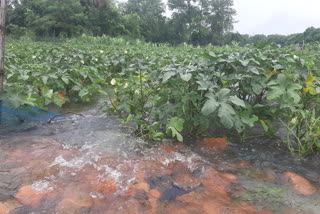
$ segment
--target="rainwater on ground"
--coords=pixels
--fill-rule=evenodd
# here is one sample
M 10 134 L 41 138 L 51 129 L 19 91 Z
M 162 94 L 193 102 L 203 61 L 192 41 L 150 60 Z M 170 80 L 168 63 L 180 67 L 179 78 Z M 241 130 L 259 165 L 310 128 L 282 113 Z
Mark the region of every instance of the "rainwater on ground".
M 60 214 L 162 214 L 273 214 L 320 214 L 320 157 L 309 159 L 299 158 L 285 151 L 281 142 L 276 140 L 256 139 L 245 143 L 229 142 L 224 138 L 209 138 L 189 143 L 176 143 L 172 145 L 147 144 L 143 141 L 130 135 L 130 129 L 119 124 L 115 118 L 102 112 L 96 108 L 69 108 L 61 111 L 77 111 L 82 113 L 48 124 L 30 124 L 13 129 L 0 131 L 0 214 L 27 214 L 31 213 Z

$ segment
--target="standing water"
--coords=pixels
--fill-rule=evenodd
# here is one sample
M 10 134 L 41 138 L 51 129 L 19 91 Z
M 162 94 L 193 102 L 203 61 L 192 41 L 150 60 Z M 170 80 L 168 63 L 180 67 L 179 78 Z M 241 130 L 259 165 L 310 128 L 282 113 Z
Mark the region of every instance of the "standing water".
M 141 146 L 146 143 L 128 134 L 128 129 L 121 125 L 113 118 L 94 109 L 85 111 L 78 115 L 50 124 L 44 124 L 31 128 L 20 129 L 14 132 L 2 130 L 0 140 L 0 213 L 21 214 L 31 213 L 68 214 L 78 213 L 85 214 L 141 214 L 169 213 L 212 214 L 270 214 L 274 213 L 285 214 L 320 214 L 320 161 L 315 156 L 313 160 L 301 159 L 288 153 L 274 140 L 259 140 L 245 143 L 229 142 L 224 138 L 207 138 L 191 144 L 185 144 Z

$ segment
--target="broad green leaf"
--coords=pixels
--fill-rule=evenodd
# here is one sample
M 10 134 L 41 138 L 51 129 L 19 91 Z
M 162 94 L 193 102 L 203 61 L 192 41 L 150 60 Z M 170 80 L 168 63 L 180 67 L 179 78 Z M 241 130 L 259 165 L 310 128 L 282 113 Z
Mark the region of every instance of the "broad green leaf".
M 192 74 L 191 73 L 188 73 L 184 74 L 180 74 L 181 79 L 182 79 L 187 82 L 192 78 Z
M 240 99 L 236 96 L 230 96 L 229 100 L 234 104 L 238 106 L 244 107 L 245 108 L 246 107 L 244 101 Z
M 288 90 L 299 90 L 303 88 L 300 84 L 293 83 L 289 85 Z
M 231 115 L 235 115 L 236 113 L 233 107 L 229 104 L 225 103 L 221 103 L 220 106 L 219 110 L 221 109 L 227 113 Z
M 251 61 L 247 60 L 239 60 L 239 61 L 245 68 L 249 63 Z
M 81 90 L 81 86 L 79 85 L 74 85 L 72 88 L 72 90 L 76 91 L 80 91 Z
M 198 90 L 204 90 L 204 91 L 209 89 L 210 88 L 211 88 L 213 83 L 209 81 L 201 80 L 202 81 L 197 81 L 197 82 L 199 85 Z
M 167 127 L 173 127 L 178 131 L 182 131 L 183 129 L 184 120 L 182 118 L 174 117 L 173 117 L 167 125 Z
M 296 92 L 298 91 L 292 90 L 288 90 L 287 95 L 288 93 L 288 97 L 289 99 L 292 98 L 294 103 L 296 104 L 299 103 L 299 102 L 301 99 L 300 95 Z
M 62 81 L 66 84 L 69 84 L 69 78 L 65 76 L 63 76 L 61 77 Z
M 53 94 L 53 90 L 52 89 L 44 88 L 43 87 L 42 93 L 45 98 L 50 99 L 51 99 Z
M 219 104 L 214 98 L 210 98 L 212 99 L 207 100 L 204 105 L 201 111 L 203 113 L 201 114 L 208 115 L 216 111 L 216 110 L 219 105 Z
M 269 128 L 269 127 L 268 123 L 264 120 L 260 120 L 260 122 L 265 132 L 268 132 Z
M 152 134 L 152 139 L 155 140 L 160 140 L 164 138 L 164 133 L 160 132 L 155 132 L 157 133 Z M 182 143 L 182 138 L 181 141 Z
M 234 122 L 233 118 L 235 114 L 235 112 L 233 108 L 228 104 L 221 104 L 221 105 L 218 111 L 218 115 L 220 119 L 220 121 L 226 128 L 231 129 L 233 126 Z
M 282 88 L 274 86 L 275 87 L 271 87 L 272 90 L 269 93 L 268 91 L 267 99 L 270 100 L 274 100 L 280 98 L 282 94 L 283 96 L 283 94 L 287 92 Z
M 24 81 L 28 80 L 30 76 L 29 75 L 29 71 L 21 71 L 20 74 L 20 79 Z
M 47 82 L 49 77 L 44 75 L 45 76 L 41 76 L 42 82 L 45 84 L 43 85 L 47 85 Z
M 289 81 L 287 77 L 282 73 L 278 75 L 277 80 L 278 84 L 281 86 L 285 87 L 288 83 Z
M 89 93 L 88 89 L 84 88 L 81 90 L 80 89 L 79 96 L 82 98 L 85 96 Z
M 183 140 L 183 137 L 182 136 L 174 127 L 170 126 L 167 130 L 168 135 L 169 134 L 171 133 L 171 135 L 174 139 L 175 138 L 180 142 L 184 141 Z
M 226 88 L 224 88 L 220 90 L 216 95 L 218 97 L 220 98 L 218 99 L 223 99 L 224 98 L 230 93 L 230 89 Z
M 210 56 L 215 57 L 216 57 L 216 54 L 214 52 L 210 51 L 209 54 Z
M 257 84 L 252 84 L 252 89 L 255 94 L 258 95 L 261 93 L 263 88 L 262 89 L 261 85 Z
M 164 74 L 162 80 L 163 78 L 163 83 L 167 82 L 170 78 L 176 74 L 175 72 L 169 71 L 171 72 L 167 72 Z
M 251 72 L 258 75 L 260 74 L 258 69 L 255 67 L 250 67 L 249 70 Z

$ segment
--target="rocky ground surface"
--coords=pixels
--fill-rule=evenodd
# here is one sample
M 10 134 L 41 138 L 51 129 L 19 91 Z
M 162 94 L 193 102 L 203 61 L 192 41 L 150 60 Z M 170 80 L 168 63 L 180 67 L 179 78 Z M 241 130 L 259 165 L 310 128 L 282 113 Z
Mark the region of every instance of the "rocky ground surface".
M 225 138 L 207 138 L 190 145 L 179 143 L 172 145 L 156 145 L 146 148 L 139 148 L 134 145 L 141 143 L 124 133 L 121 126 L 112 120 L 107 120 L 103 117 L 91 115 L 81 119 L 67 121 L 8 135 L 0 139 L 0 214 L 26 214 L 30 213 L 67 214 L 138 214 L 142 213 L 149 214 L 188 214 L 274 214 L 320 214 L 319 172 L 316 164 L 307 165 L 308 161 L 299 159 L 277 150 L 269 154 L 263 146 L 240 145 L 228 142 Z

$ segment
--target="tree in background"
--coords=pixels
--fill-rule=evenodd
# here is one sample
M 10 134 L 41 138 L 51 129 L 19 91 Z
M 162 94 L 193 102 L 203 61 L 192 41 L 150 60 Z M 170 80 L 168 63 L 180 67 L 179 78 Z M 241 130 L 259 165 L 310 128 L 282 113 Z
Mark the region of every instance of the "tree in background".
M 141 35 L 145 38 L 146 41 L 151 42 L 164 42 L 163 37 L 165 26 L 165 18 L 162 14 L 165 12 L 164 5 L 161 0 L 128 0 L 128 2 L 124 5 L 123 10 L 124 15 L 135 16 L 140 17 L 136 20 L 138 23 Z
M 254 43 L 274 43 L 283 45 L 296 44 L 302 44 L 305 42 L 320 42 L 320 28 L 309 27 L 305 32 L 286 36 L 282 35 L 264 35 L 260 34 L 252 36 L 232 32 L 236 12 L 233 8 L 233 0 L 168 0 L 168 7 L 172 12 L 172 18 L 164 17 L 165 7 L 161 0 L 129 0 L 121 4 L 116 2 L 116 0 L 8 0 L 8 5 L 6 25 L 7 33 L 12 37 L 20 38 L 22 36 L 27 36 L 33 38 L 68 38 L 86 34 L 96 36 L 106 35 L 113 36 L 124 36 L 128 38 L 144 40 L 148 42 L 159 43 L 170 43 L 176 45 L 186 42 L 195 45 L 206 45 L 210 43 L 217 45 L 231 44 L 232 42 L 236 42 L 242 45 Z
M 200 44 L 200 45 L 209 43 L 220 44 L 222 40 L 224 35 L 233 30 L 234 16 L 236 12 L 233 8 L 233 0 L 169 0 L 168 3 L 169 8 L 173 11 L 173 19 L 177 19 L 182 26 L 183 33 L 177 32 L 183 35 L 184 34 L 187 41 L 193 44 Z
M 83 14 L 83 8 L 79 1 L 69 0 L 23 0 L 19 1 L 15 1 L 11 2 L 10 7 L 8 14 L 8 28 L 9 32 L 17 31 L 18 28 L 22 29 L 26 31 L 28 30 L 34 33 L 38 37 L 54 37 L 62 35 L 69 37 L 79 35 L 85 31 L 85 26 L 84 28 L 86 18 Z
M 233 6 L 233 0 L 210 0 L 212 1 L 208 1 L 208 5 L 206 9 L 206 13 L 208 14 L 208 18 L 207 22 L 210 27 L 212 35 L 213 35 L 213 43 L 216 44 L 221 44 L 220 40 L 221 41 L 223 41 L 223 37 L 228 33 L 232 31 L 234 22 L 235 22 L 234 17 L 236 15 L 236 11 L 232 8 Z
M 91 33 L 95 36 L 100 36 L 105 35 L 116 36 L 123 35 L 126 31 L 125 27 L 123 23 L 120 15 L 120 11 L 114 5 L 110 0 L 80 0 L 81 4 L 85 9 L 84 14 L 87 18 L 86 29 L 87 33 Z
M 126 33 L 119 11 L 112 2 L 105 0 L 14 0 L 9 3 L 8 20 L 8 32 L 20 36 L 29 33 L 33 34 L 37 37 L 71 37 L 80 35 L 83 33 L 91 34 L 96 36 L 103 35 L 118 36 Z
M 168 42 L 174 44 L 186 42 L 198 45 L 204 45 L 210 43 L 220 44 L 218 41 L 227 33 L 232 29 L 235 12 L 232 8 L 233 4 L 233 0 L 168 0 L 168 6 L 173 12 L 172 18 L 167 18 L 163 15 L 165 11 L 165 6 L 161 0 L 129 0 L 125 3 L 121 4 L 117 4 L 111 0 L 11 0 L 9 4 L 8 19 L 8 30 L 9 34 L 19 37 L 25 35 L 33 35 L 37 37 L 71 37 L 80 35 L 83 33 L 96 36 L 106 35 L 113 36 L 127 36 L 133 38 L 141 38 L 149 42 Z
M 173 11 L 172 17 L 172 21 L 171 22 L 174 27 L 172 34 L 173 33 L 174 33 L 178 35 L 178 41 L 184 40 L 185 41 L 190 42 L 191 38 L 190 37 L 194 28 L 194 23 L 193 19 L 198 15 L 197 12 L 197 6 L 198 0 L 168 0 L 168 5 L 169 9 Z

